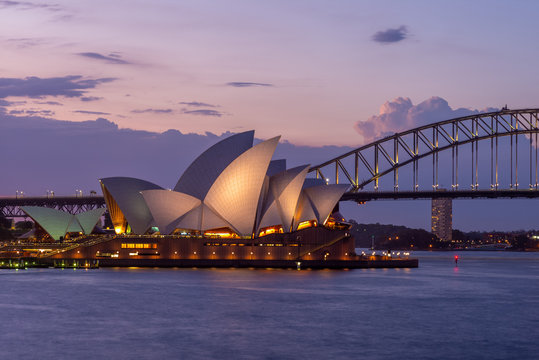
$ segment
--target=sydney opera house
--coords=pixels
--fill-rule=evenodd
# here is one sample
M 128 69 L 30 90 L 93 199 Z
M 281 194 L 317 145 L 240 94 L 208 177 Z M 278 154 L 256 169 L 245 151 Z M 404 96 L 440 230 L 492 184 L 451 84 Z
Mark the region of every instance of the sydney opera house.
M 99 179 L 115 234 L 54 255 L 63 259 L 99 259 L 103 263 L 111 262 L 127 266 L 146 264 L 181 266 L 208 261 L 207 265 L 239 263 L 243 262 L 250 266 L 257 262 L 312 260 L 325 261 L 350 259 L 355 256 L 353 240 L 350 236 L 347 225 L 337 211 L 339 199 L 347 189 L 347 185 L 327 185 L 323 179 L 307 178 L 308 165 L 286 169 L 286 160 L 272 160 L 280 136 L 254 144 L 254 130 L 231 136 L 213 145 L 192 162 L 171 190 L 145 180 L 126 177 L 103 178 Z M 98 209 L 90 215 L 60 215 L 55 221 L 62 226 L 51 226 L 49 217 L 49 224 L 40 223 L 44 229 L 54 228 L 53 238 L 58 238 L 63 230 L 88 234 L 103 210 Z M 36 222 L 40 222 L 41 211 L 37 209 L 25 209 Z
M 243 238 L 251 238 L 274 232 L 288 233 L 315 224 L 324 225 L 347 187 L 346 185 L 326 185 L 323 180 L 307 179 L 308 165 L 286 169 L 286 160 L 271 160 L 280 137 L 276 137 L 253 146 L 254 131 L 249 131 L 232 136 L 214 145 L 197 158 L 186 170 L 172 190 L 164 189 L 160 186 L 144 180 L 123 177 L 103 178 L 100 182 L 116 233 L 146 234 L 154 229 L 162 235 L 182 233 L 213 235 Z

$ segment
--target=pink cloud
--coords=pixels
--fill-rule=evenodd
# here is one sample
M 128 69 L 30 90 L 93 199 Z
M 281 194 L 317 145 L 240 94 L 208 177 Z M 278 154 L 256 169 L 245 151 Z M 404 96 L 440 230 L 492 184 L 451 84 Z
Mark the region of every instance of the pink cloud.
M 391 101 L 388 101 L 381 106 L 379 114 L 371 116 L 365 121 L 357 121 L 354 127 L 359 134 L 363 137 L 365 143 L 396 133 L 431 123 L 458 117 L 465 116 L 486 111 L 495 111 L 496 109 L 490 108 L 483 110 L 475 110 L 463 108 L 459 108 L 455 109 L 451 108 L 446 100 L 440 97 L 434 96 L 414 106 L 410 98 L 399 97 Z

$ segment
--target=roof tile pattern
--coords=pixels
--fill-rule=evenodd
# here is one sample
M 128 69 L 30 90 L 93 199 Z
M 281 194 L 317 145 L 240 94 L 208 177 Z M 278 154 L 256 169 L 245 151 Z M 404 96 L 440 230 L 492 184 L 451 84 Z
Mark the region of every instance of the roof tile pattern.
M 243 236 L 249 236 L 253 233 L 258 202 L 269 163 L 278 143 L 280 136 L 278 136 L 258 144 L 254 146 L 235 159 L 219 176 L 210 189 L 204 201 L 204 203 L 209 205 L 221 216 L 230 223 L 239 234 Z
M 185 171 L 173 189 L 178 192 L 182 192 L 202 200 L 204 199 L 207 193 L 215 181 L 226 167 L 240 155 L 252 147 L 254 136 L 254 131 L 247 131 L 229 137 L 215 144 L 199 156 Z

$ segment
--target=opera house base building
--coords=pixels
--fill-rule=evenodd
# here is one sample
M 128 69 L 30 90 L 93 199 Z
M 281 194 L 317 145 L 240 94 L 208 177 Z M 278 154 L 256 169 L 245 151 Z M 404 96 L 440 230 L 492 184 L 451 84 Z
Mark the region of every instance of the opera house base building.
M 110 266 L 139 267 L 243 267 L 266 268 L 339 268 L 394 267 L 417 267 L 417 260 L 406 258 L 356 254 L 354 240 L 350 235 L 349 227 L 337 210 L 339 201 L 348 185 L 328 185 L 321 179 L 307 178 L 309 164 L 287 169 L 285 159 L 271 160 L 280 137 L 273 138 L 254 145 L 254 130 L 228 137 L 206 150 L 187 168 L 172 190 L 144 180 L 127 177 L 104 178 L 99 180 L 112 226 L 111 230 L 96 234 L 96 222 L 106 209 L 95 210 L 88 214 L 70 215 L 54 210 L 43 210 L 35 207 L 24 210 L 34 221 L 38 230 L 54 243 L 48 250 L 44 243 L 36 239 L 34 245 L 21 248 L 3 249 L 0 258 L 28 257 L 33 264 L 61 267 L 87 267 Z

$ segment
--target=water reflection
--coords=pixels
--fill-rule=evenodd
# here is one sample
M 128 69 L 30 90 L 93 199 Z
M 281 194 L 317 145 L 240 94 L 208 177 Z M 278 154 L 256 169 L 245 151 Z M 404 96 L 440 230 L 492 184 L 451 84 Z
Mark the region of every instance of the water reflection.
M 419 269 L 365 269 L 349 271 L 323 270 L 319 271 L 226 269 L 173 269 L 115 268 L 72 272 L 50 269 L 0 270 L 4 292 L 0 292 L 0 307 L 3 311 L 1 357 L 55 359 L 62 354 L 80 354 L 80 358 L 151 359 L 158 358 L 215 359 L 347 359 L 360 357 L 374 359 L 429 358 L 534 358 L 539 351 L 536 341 L 529 334 L 536 333 L 539 302 L 539 254 L 519 254 L 459 253 L 459 266 L 455 267 L 452 253 L 413 252 L 421 260 Z

